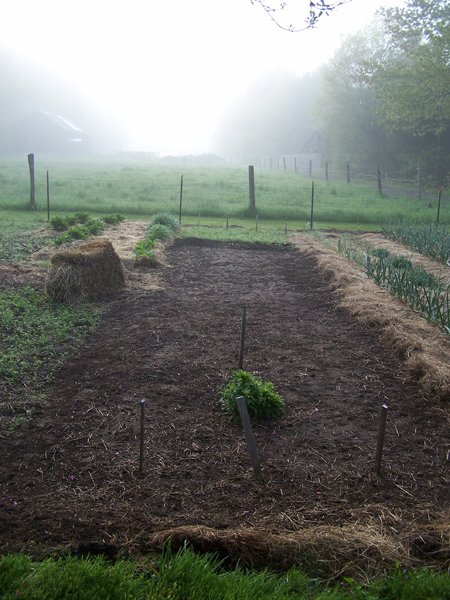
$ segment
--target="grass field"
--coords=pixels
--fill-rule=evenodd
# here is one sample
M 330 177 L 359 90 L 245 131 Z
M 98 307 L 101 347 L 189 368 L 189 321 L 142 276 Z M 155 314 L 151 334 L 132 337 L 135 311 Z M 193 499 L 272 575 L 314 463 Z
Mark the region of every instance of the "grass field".
M 56 161 L 36 157 L 36 194 L 38 211 L 43 212 L 47 210 L 46 174 L 49 170 L 51 211 L 121 212 L 128 215 L 150 216 L 159 212 L 179 213 L 181 180 L 183 174 L 182 213 L 183 217 L 241 219 L 249 216 L 248 203 L 248 177 L 246 168 L 226 167 L 207 168 L 189 165 L 168 165 L 140 160 L 99 159 Z M 354 183 L 314 181 L 313 222 L 336 227 L 344 223 L 351 224 L 356 228 L 372 229 L 384 223 L 407 220 L 415 223 L 435 222 L 437 217 L 437 201 L 429 203 L 410 196 L 405 188 L 405 197 L 379 196 L 374 183 Z M 262 169 L 255 169 L 256 207 L 260 220 L 277 220 L 283 222 L 287 219 L 302 228 L 308 228 L 311 220 L 312 180 L 289 171 Z M 28 164 L 25 159 L 2 159 L 0 163 L 0 209 L 24 209 L 29 203 Z M 439 217 L 441 223 L 447 223 L 450 219 L 448 194 L 443 193 Z

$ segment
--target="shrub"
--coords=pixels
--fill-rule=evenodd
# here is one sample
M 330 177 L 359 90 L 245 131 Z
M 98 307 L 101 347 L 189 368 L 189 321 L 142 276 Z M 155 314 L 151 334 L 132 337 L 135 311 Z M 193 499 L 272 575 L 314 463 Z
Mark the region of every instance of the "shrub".
M 160 224 L 154 224 L 149 226 L 146 233 L 146 238 L 154 240 L 169 240 L 172 236 L 172 230 L 168 226 Z
M 228 384 L 220 391 L 220 404 L 222 409 L 234 416 L 238 416 L 239 414 L 236 398 L 242 395 L 245 399 L 250 417 L 257 420 L 261 420 L 279 417 L 283 414 L 284 408 L 284 400 L 281 395 L 277 393 L 274 385 L 269 381 L 264 381 L 249 372 L 241 370 L 237 370 L 233 374 Z
M 154 217 L 152 225 L 158 224 L 166 226 L 173 231 L 180 229 L 180 224 L 177 218 L 167 213 L 159 213 Z
M 155 241 L 151 239 L 147 238 L 137 242 L 133 252 L 136 258 L 140 260 L 140 262 L 151 263 L 156 263 Z
M 119 213 L 114 213 L 116 214 L 106 215 L 101 219 L 107 224 L 108 224 L 112 225 L 117 224 L 125 220 L 125 217 Z
M 90 218 L 88 213 L 84 211 L 79 212 L 75 213 L 74 218 L 76 219 L 76 223 L 84 224 L 88 222 Z
M 91 235 L 96 235 L 103 232 L 105 228 L 105 226 L 104 222 L 100 219 L 90 219 L 85 223 L 85 227 Z
M 52 228 L 56 231 L 65 231 L 68 227 L 67 221 L 65 217 L 55 216 L 50 219 L 50 224 Z

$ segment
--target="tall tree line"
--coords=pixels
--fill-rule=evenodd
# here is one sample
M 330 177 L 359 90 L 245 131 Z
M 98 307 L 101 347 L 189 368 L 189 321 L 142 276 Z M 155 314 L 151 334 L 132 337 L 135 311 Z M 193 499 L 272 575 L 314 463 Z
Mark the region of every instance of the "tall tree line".
M 347 162 L 358 163 L 363 168 L 367 165 L 376 164 L 401 176 L 415 177 L 418 167 L 429 184 L 446 185 L 450 174 L 450 5 L 447 0 L 407 0 L 404 7 L 381 10 L 377 21 L 370 28 L 347 39 L 325 70 L 322 92 L 318 102 L 318 114 L 321 131 L 321 153 L 338 164 Z

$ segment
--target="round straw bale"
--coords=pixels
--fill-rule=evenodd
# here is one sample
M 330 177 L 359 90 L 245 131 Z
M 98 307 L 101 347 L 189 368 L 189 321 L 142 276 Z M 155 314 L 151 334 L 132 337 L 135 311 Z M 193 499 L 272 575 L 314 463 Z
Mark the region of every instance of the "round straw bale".
M 121 262 L 110 241 L 106 238 L 96 238 L 92 240 L 77 242 L 63 247 L 51 257 L 51 268 L 48 273 L 46 283 L 46 292 L 54 302 L 74 303 L 86 300 L 94 300 L 106 293 L 122 289 L 125 285 L 125 278 Z

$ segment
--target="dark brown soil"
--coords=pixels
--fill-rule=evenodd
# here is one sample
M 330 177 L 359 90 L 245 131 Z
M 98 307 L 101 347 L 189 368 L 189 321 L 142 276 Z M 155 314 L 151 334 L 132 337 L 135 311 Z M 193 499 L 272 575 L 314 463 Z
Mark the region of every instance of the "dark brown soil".
M 260 526 L 273 531 L 294 530 L 311 524 L 340 524 L 379 519 L 381 524 L 399 529 L 437 517 L 446 507 L 445 462 L 446 420 L 438 402 L 423 395 L 414 383 L 406 381 L 391 351 L 379 343 L 376 330 L 365 329 L 337 306 L 314 260 L 297 251 L 179 241 L 166 252 L 169 266 L 163 267 L 160 290 L 128 290 L 108 300 L 102 325 L 81 350 L 60 372 L 48 396 L 48 405 L 26 426 L 0 444 L 0 551 L 10 551 L 93 541 L 127 545 L 145 539 L 151 532 L 180 525 L 195 524 L 219 528 Z M 253 475 L 241 429 L 219 410 L 217 393 L 237 364 L 241 308 L 244 304 L 248 311 L 245 368 L 273 381 L 286 400 L 286 413 L 280 420 L 253 428 L 263 467 L 264 483 L 258 483 Z M 373 473 L 379 413 L 384 402 L 389 408 L 382 478 Z M 139 425 L 139 401 L 146 398 L 145 477 L 138 477 Z

